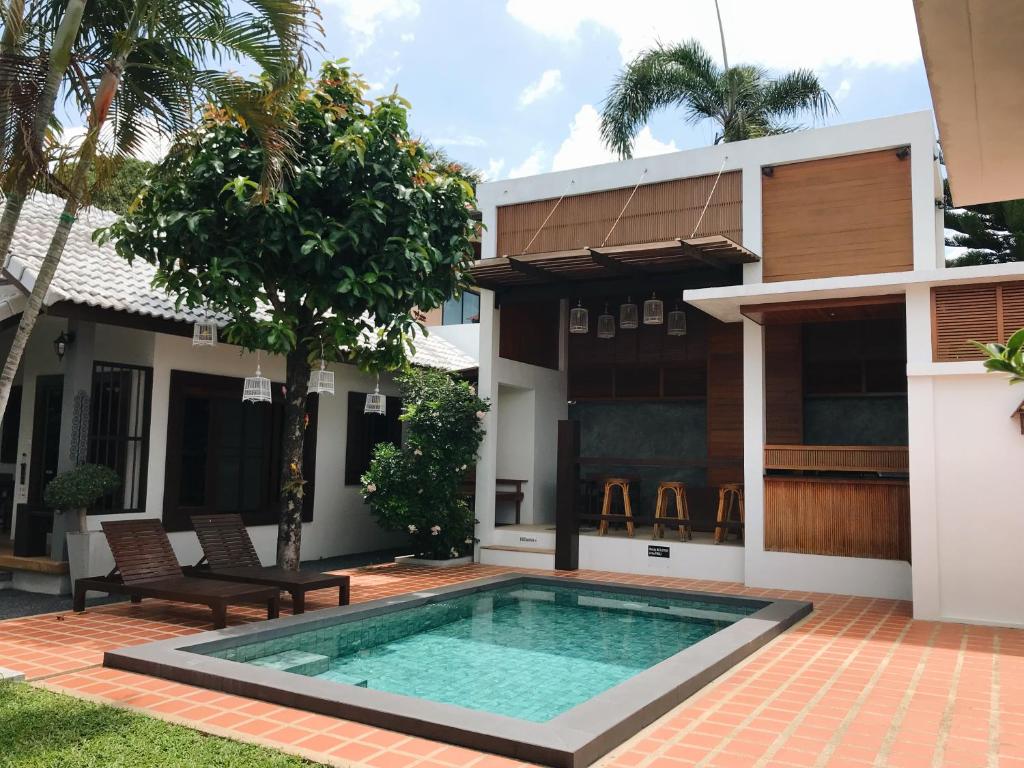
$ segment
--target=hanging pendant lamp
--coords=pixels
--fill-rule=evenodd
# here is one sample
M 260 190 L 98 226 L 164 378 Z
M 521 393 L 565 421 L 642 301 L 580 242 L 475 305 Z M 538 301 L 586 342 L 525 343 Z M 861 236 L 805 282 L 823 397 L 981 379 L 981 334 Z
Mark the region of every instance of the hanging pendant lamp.
M 271 384 L 270 380 L 262 375 L 260 364 L 260 353 L 257 349 L 257 364 L 255 374 L 249 377 L 245 377 L 243 387 L 243 402 L 271 402 L 272 398 L 271 393 Z
M 615 337 L 616 329 L 614 316 L 610 314 L 606 302 L 603 314 L 598 316 L 596 338 L 605 339 L 610 339 Z
M 656 297 L 656 295 L 653 291 L 651 298 L 644 301 L 643 310 L 643 323 L 646 325 L 660 325 L 664 323 L 664 305 L 662 301 Z
M 381 415 L 386 415 L 386 397 L 379 392 L 379 375 L 378 373 L 374 392 L 367 394 L 364 409 L 364 414 Z
M 577 306 L 572 308 L 570 312 L 569 325 L 569 332 L 572 334 L 585 334 L 589 332 L 589 312 L 587 308 L 583 307 L 581 298 Z
M 208 318 L 203 319 L 194 323 L 193 328 L 192 347 L 212 347 L 217 345 L 218 337 L 217 325 Z
M 671 336 L 685 336 L 687 333 L 687 320 L 685 312 L 676 306 L 668 315 L 667 334 Z
M 638 326 L 638 309 L 636 304 L 632 302 L 631 297 L 627 296 L 627 302 L 620 306 L 619 315 L 619 326 L 623 329 L 636 329 Z
M 335 395 L 335 375 L 333 371 L 327 370 L 325 360 L 321 356 L 319 368 L 311 371 L 308 387 L 308 392 L 313 393 Z

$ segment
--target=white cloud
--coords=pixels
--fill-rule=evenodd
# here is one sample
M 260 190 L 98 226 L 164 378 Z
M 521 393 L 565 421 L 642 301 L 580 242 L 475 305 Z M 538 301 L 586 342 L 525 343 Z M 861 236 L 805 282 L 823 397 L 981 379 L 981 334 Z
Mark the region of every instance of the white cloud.
M 847 78 L 842 80 L 839 86 L 833 94 L 833 98 L 837 104 L 845 100 L 849 95 L 852 88 L 852 84 L 851 80 Z
M 367 82 L 367 95 L 373 96 L 377 95 L 381 95 L 394 89 L 395 85 L 395 78 L 401 70 L 401 66 L 395 66 L 391 67 L 385 67 L 380 73 L 380 79 Z
M 569 134 L 553 157 L 551 170 L 556 171 L 615 161 L 618 156 L 605 146 L 600 136 L 600 116 L 596 108 L 590 104 L 585 104 L 577 112 L 570 126 Z M 644 157 L 678 151 L 675 141 L 663 142 L 654 137 L 649 127 L 644 127 L 638 134 L 634 143 L 634 157 Z
M 536 175 L 545 171 L 544 164 L 546 154 L 543 147 L 537 146 L 531 153 L 522 163 L 510 169 L 507 177 L 514 178 Z
M 412 43 L 415 39 L 415 34 L 410 32 L 411 33 L 404 33 L 400 36 L 400 40 L 404 43 Z
M 381 24 L 400 20 L 416 18 L 420 11 L 420 0 L 328 0 L 328 4 L 335 5 L 341 10 L 343 23 L 355 39 L 356 45 L 352 55 L 359 55 L 368 49 L 373 43 Z
M 770 3 L 747 0 L 722 0 L 722 17 L 730 61 L 759 64 L 778 69 L 805 67 L 815 69 L 842 64 L 863 67 L 873 65 L 901 66 L 921 59 L 913 6 L 909 0 L 862 0 L 856 3 L 824 2 L 820 0 L 774 0 Z M 697 37 L 717 59 L 722 55 L 714 4 L 711 0 L 666 2 L 662 0 L 556 0 L 507 0 L 507 13 L 534 31 L 563 43 L 578 41 L 584 26 L 609 31 L 618 38 L 621 58 L 626 61 L 657 42 L 672 42 Z
M 493 181 L 500 178 L 505 165 L 505 161 L 504 158 L 489 158 L 487 166 L 483 171 L 483 178 L 488 181 Z
M 563 89 L 560 69 L 548 69 L 542 73 L 538 80 L 528 85 L 521 93 L 519 97 L 519 107 L 525 107 Z
M 463 134 L 458 136 L 437 138 L 433 143 L 449 146 L 481 147 L 486 145 L 486 140 L 481 137 L 469 134 Z

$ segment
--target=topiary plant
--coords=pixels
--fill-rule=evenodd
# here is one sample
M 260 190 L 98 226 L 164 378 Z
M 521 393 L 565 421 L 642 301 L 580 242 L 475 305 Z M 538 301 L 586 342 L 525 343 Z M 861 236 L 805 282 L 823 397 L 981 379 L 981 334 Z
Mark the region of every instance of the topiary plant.
M 472 509 L 460 493 L 460 486 L 469 468 L 475 464 L 479 446 L 484 434 L 482 419 L 490 404 L 478 397 L 469 382 L 456 380 L 442 372 L 431 370 L 413 370 L 398 378 L 403 400 L 404 445 L 400 448 L 388 443 L 377 444 L 369 469 L 363 476 L 363 494 L 380 526 L 409 534 L 416 557 L 443 560 L 472 554 L 474 521 Z
M 78 515 L 79 531 L 86 531 L 86 511 L 107 493 L 119 487 L 121 483 L 120 478 L 114 470 L 106 466 L 93 464 L 85 464 L 59 474 L 47 484 L 44 490 L 44 501 L 48 506 L 67 512 L 76 511 Z

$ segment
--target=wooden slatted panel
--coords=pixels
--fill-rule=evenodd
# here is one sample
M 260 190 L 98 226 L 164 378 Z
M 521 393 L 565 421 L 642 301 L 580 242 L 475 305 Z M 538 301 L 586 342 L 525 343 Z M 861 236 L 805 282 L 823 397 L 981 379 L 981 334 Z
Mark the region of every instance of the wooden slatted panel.
M 601 246 L 632 192 L 632 187 L 568 196 L 554 209 L 557 198 L 498 207 L 496 227 L 497 252 L 499 256 L 549 252 Z M 690 237 L 714 185 L 716 177 L 712 175 L 641 185 L 608 240 L 608 245 L 638 244 Z M 722 174 L 696 236 L 722 234 L 742 244 L 742 194 L 741 171 Z M 554 208 L 553 214 L 541 230 L 542 225 Z M 539 229 L 541 233 L 530 243 Z
M 125 583 L 140 582 L 155 579 L 182 576 L 182 571 L 166 534 L 159 520 L 146 519 L 129 521 L 102 521 L 102 527 L 116 565 Z
M 765 485 L 764 545 L 766 550 L 798 553 L 911 561 L 909 484 L 904 481 L 830 480 L 766 477 Z
M 803 381 L 802 358 L 802 326 L 798 324 L 770 325 L 765 327 L 765 411 L 766 441 L 770 443 L 799 444 L 803 439 Z
M 261 567 L 262 563 L 253 545 L 243 520 L 240 514 L 218 514 L 214 515 L 195 515 L 190 518 L 205 556 L 211 568 L 218 569 L 237 567 Z
M 997 286 L 993 284 L 974 284 L 970 285 L 943 286 L 932 289 L 933 349 L 934 361 L 982 360 L 984 355 L 973 347 L 969 341 L 993 342 L 999 339 L 999 319 L 997 309 Z
M 707 370 L 707 414 L 708 486 L 716 486 L 722 483 L 743 481 L 743 384 L 742 329 L 741 323 L 727 324 L 710 319 Z
M 762 178 L 763 280 L 767 282 L 909 270 L 913 268 L 910 168 L 910 159 L 899 160 L 894 149 L 776 166 L 771 175 Z
M 777 470 L 892 472 L 907 472 L 909 468 L 908 448 L 903 446 L 824 446 L 767 444 L 765 448 L 765 468 Z
M 1003 342 L 1018 329 L 1024 328 L 1024 282 L 1001 283 L 1001 306 L 1003 318 Z

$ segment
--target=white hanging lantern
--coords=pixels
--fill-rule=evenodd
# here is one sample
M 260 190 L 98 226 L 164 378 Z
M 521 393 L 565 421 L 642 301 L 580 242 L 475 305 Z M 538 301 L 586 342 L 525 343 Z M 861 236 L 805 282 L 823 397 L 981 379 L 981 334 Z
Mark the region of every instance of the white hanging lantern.
M 242 402 L 271 402 L 272 398 L 271 393 L 271 384 L 270 380 L 262 375 L 259 359 L 259 352 L 257 352 L 257 366 L 254 376 L 246 377 L 244 380 Z
M 652 292 L 651 298 L 645 301 L 643 307 L 643 323 L 646 325 L 660 325 L 664 323 L 664 303 Z
M 589 332 L 589 310 L 583 306 L 580 299 L 577 306 L 571 309 L 569 321 L 569 332 L 572 334 L 585 334 Z
M 676 306 L 673 311 L 669 312 L 668 317 L 667 330 L 667 334 L 671 336 L 685 336 L 687 333 L 687 320 L 685 312 Z
M 382 415 L 386 415 L 386 397 L 379 392 L 379 376 L 378 374 L 374 392 L 367 395 L 364 407 L 364 414 Z
M 614 316 L 609 313 L 607 303 L 603 313 L 598 316 L 597 325 L 597 330 L 596 334 L 599 339 L 610 339 L 615 337 L 616 329 Z
M 333 371 L 327 370 L 325 360 L 321 357 L 319 368 L 311 371 L 308 387 L 308 392 L 313 393 L 335 395 L 335 375 Z
M 193 328 L 192 347 L 212 347 L 217 345 L 217 325 L 208 319 L 194 323 Z
M 627 297 L 627 303 L 620 305 L 620 315 L 619 326 L 623 329 L 636 329 L 638 326 L 638 309 L 636 304 L 632 302 L 631 297 Z

